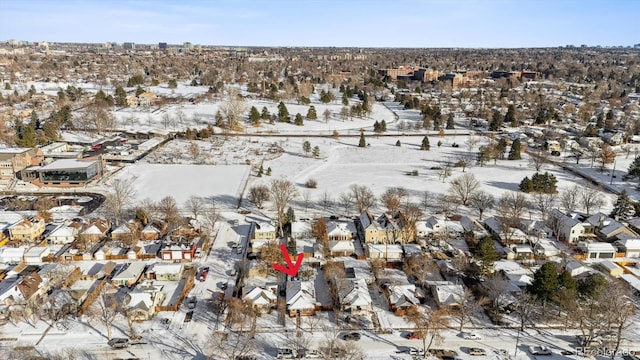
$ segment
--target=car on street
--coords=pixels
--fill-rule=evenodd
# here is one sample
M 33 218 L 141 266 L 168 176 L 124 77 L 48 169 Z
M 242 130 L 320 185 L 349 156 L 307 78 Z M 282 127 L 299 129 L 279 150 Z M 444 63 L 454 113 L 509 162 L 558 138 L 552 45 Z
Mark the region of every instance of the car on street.
M 552 353 L 550 349 L 545 346 L 530 346 L 529 348 L 529 352 L 533 355 L 552 355 Z
M 192 309 L 194 309 L 196 307 L 197 299 L 194 297 L 193 297 L 189 299 L 187 303 L 187 308 Z
M 405 338 L 408 339 L 420 339 L 422 338 L 422 334 L 419 332 L 409 332 L 405 334 Z
M 322 356 L 322 354 L 317 350 L 313 349 L 309 349 L 305 351 L 304 356 L 305 359 L 314 359 L 321 358 Z
M 129 346 L 129 339 L 125 338 L 114 338 L 108 341 L 108 345 L 113 348 L 125 348 Z
M 297 358 L 298 353 L 294 350 L 289 348 L 280 348 L 278 350 L 276 358 L 279 359 L 292 359 Z
M 470 348 L 468 352 L 470 354 L 468 355 L 477 356 L 484 356 L 487 354 L 485 349 L 480 348 Z
M 409 355 L 416 356 L 424 356 L 424 351 L 423 349 L 413 348 L 413 347 L 409 349 Z
M 508 351 L 505 349 L 497 349 L 493 351 L 495 352 L 494 353 L 500 356 L 508 356 Z
M 464 332 L 461 334 L 464 339 L 469 340 L 481 340 L 482 338 L 481 336 L 475 333 Z
M 185 317 L 184 322 L 190 322 L 192 320 L 193 314 L 195 312 L 191 311 L 188 311 L 190 312 L 187 312 Z
M 360 340 L 361 336 L 361 334 L 357 332 L 351 332 L 343 334 L 342 338 L 345 340 L 350 340 L 355 341 Z

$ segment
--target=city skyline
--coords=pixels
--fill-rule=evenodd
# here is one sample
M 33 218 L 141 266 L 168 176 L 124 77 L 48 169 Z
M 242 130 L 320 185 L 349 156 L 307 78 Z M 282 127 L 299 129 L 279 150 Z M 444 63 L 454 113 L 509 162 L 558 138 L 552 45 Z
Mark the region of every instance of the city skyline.
M 0 40 L 10 40 L 89 43 L 116 42 L 132 42 L 142 44 L 156 44 L 160 42 L 175 44 L 190 42 L 194 44 L 230 46 L 393 47 L 429 48 L 434 47 L 501 48 L 546 47 L 570 45 L 607 46 L 631 46 L 639 42 L 634 26 L 635 18 L 640 11 L 640 2 L 627 0 L 613 1 L 533 1 L 491 0 L 427 1 L 413 0 L 398 2 L 376 0 L 372 1 L 294 1 L 288 0 L 266 1 L 208 1 L 179 3 L 168 1 L 128 1 L 92 2 L 79 0 L 66 2 L 5 0 L 0 5 Z

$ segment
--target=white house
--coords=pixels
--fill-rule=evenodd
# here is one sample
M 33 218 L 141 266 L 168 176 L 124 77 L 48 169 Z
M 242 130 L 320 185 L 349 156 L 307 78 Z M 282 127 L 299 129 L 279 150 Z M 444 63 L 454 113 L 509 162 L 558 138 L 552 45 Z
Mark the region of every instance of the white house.
M 362 279 L 346 279 L 340 283 L 338 290 L 340 301 L 340 306 L 343 311 L 354 313 L 365 313 L 373 311 L 372 300 L 368 290 L 366 282 Z
M 287 282 L 286 295 L 286 300 L 287 310 L 290 316 L 295 316 L 297 315 L 306 316 L 315 315 L 316 301 L 314 282 L 310 281 L 304 281 L 296 280 Z
M 0 262 L 5 263 L 19 263 L 23 261 L 23 257 L 25 252 L 25 247 L 12 248 L 6 247 L 2 247 L 0 250 Z
M 27 264 L 41 263 L 45 257 L 49 256 L 51 252 L 49 247 L 32 247 L 24 253 L 24 259 Z
M 458 284 L 454 284 L 449 282 L 444 283 L 438 282 L 431 286 L 432 294 L 436 302 L 439 307 L 448 306 L 454 307 L 459 306 L 464 296 L 464 290 L 463 286 Z
M 311 223 L 308 221 L 296 221 L 291 224 L 291 237 L 296 240 L 310 237 L 311 235 Z
M 328 245 L 329 247 L 329 251 L 332 256 L 350 256 L 355 254 L 355 246 L 353 241 L 330 241 Z
M 612 244 L 608 243 L 600 242 L 591 242 L 587 243 L 583 242 L 577 246 L 586 254 L 587 259 L 611 259 L 615 257 L 616 251 Z
M 555 233 L 560 239 L 568 242 L 573 243 L 577 242 L 580 238 L 584 236 L 585 232 L 585 228 L 583 224 L 578 220 L 568 216 L 556 209 L 552 209 L 550 214 L 553 219 L 554 223 L 553 229 Z
M 542 240 L 540 241 L 534 245 L 534 252 L 536 255 L 543 256 L 551 257 L 552 256 L 556 256 L 560 255 L 561 251 L 553 242 L 549 241 Z
M 74 227 L 68 226 L 66 224 L 62 224 L 56 228 L 48 235 L 46 239 L 49 244 L 69 244 L 73 242 L 78 234 L 78 229 Z
M 388 287 L 389 297 L 389 305 L 391 311 L 396 311 L 400 309 L 405 309 L 414 305 L 418 305 L 419 301 L 416 295 L 416 289 L 415 285 L 411 284 L 405 284 L 401 285 L 391 285 Z
M 624 252 L 626 257 L 631 258 L 640 258 L 640 239 L 626 239 L 622 240 L 619 240 L 614 243 L 618 248 L 620 252 Z
M 566 270 L 574 277 L 591 271 L 590 269 L 580 262 L 576 260 L 569 260 L 565 266 L 565 270 Z
M 367 244 L 366 247 L 367 257 L 370 259 L 383 259 L 387 261 L 401 261 L 403 257 L 403 250 L 402 245 L 396 244 Z
M 113 284 L 117 286 L 131 286 L 138 282 L 142 275 L 146 266 L 145 262 L 132 262 L 127 269 L 114 276 L 112 279 Z
M 354 223 L 338 222 L 329 222 L 327 225 L 327 233 L 329 240 L 336 241 L 346 241 L 353 240 L 356 235 L 356 229 Z
M 257 286 L 250 286 L 242 290 L 246 292 L 245 293 L 242 298 L 245 301 L 251 304 L 257 310 L 264 313 L 268 313 L 272 309 L 276 307 L 277 301 L 277 297 L 275 291 L 276 289 Z

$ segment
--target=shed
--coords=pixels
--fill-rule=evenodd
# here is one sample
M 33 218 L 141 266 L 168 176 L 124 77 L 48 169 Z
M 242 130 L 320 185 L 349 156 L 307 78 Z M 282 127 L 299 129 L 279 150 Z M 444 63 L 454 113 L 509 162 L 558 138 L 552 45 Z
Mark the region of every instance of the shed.
M 605 271 L 610 275 L 617 278 L 621 276 L 624 272 L 624 269 L 612 261 L 608 260 L 607 260 L 600 262 L 598 265 L 601 269 Z

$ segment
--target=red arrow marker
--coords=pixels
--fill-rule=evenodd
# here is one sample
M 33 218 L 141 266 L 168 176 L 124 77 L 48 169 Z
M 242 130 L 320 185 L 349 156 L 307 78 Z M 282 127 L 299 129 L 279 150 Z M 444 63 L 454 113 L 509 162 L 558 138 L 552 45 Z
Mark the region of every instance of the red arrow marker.
M 285 245 L 281 243 L 280 248 L 284 258 L 287 263 L 287 268 L 281 265 L 276 263 L 273 264 L 273 268 L 286 274 L 292 277 L 296 276 L 301 265 L 304 257 L 304 253 L 298 254 L 295 264 L 292 263 L 291 258 Z

